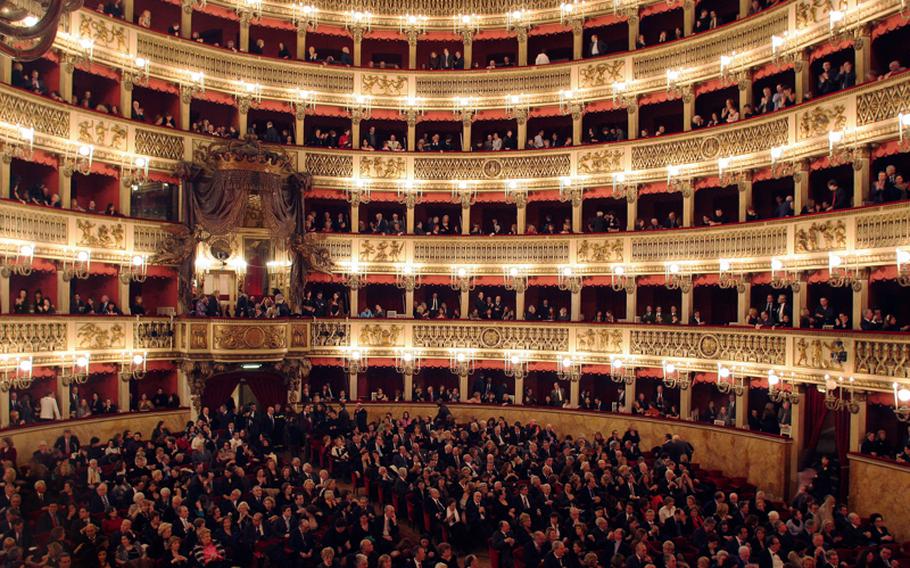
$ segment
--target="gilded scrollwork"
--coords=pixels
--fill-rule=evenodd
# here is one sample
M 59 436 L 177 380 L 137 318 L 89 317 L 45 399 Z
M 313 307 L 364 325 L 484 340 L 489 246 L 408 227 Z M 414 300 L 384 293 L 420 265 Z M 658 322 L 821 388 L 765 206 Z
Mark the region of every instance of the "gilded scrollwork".
M 625 60 L 619 59 L 617 60 L 609 61 L 588 65 L 580 68 L 580 72 L 581 86 L 585 88 L 603 87 L 623 79 L 625 66 Z
M 362 327 L 359 336 L 359 345 L 366 347 L 391 347 L 400 345 L 403 335 L 403 326 L 399 325 L 393 325 L 367 324 Z
M 623 251 L 624 247 L 622 239 L 607 239 L 600 241 L 589 240 L 585 239 L 579 243 L 577 253 L 576 253 L 578 262 L 587 263 L 597 263 L 618 262 L 623 260 Z
M 81 12 L 80 16 L 79 33 L 79 37 L 84 38 L 89 38 L 94 41 L 96 45 L 102 46 L 116 51 L 125 52 L 128 50 L 128 45 L 125 28 L 118 25 L 108 24 L 110 20 L 106 18 L 97 18 Z
M 125 347 L 125 335 L 124 328 L 119 324 L 106 325 L 106 324 L 87 323 L 77 325 L 76 329 L 77 349 L 101 350 L 110 349 L 121 349 Z
M 817 106 L 803 113 L 799 120 L 799 138 L 804 139 L 824 135 L 831 131 L 841 130 L 845 127 L 847 122 L 846 111 L 846 105 L 842 104 L 836 104 L 829 106 Z
M 125 226 L 121 223 L 110 224 L 90 221 L 86 219 L 77 219 L 76 225 L 80 232 L 78 243 L 81 246 L 98 248 L 119 249 L 124 249 Z
M 216 325 L 214 333 L 214 349 L 219 350 L 274 350 L 285 349 L 287 345 L 286 328 L 280 325 Z
M 430 325 L 418 324 L 413 327 L 413 347 L 442 349 L 457 348 L 468 348 L 528 350 L 554 352 L 564 351 L 568 349 L 569 341 L 569 332 L 567 328 L 544 326 L 514 326 L 464 325 L 447 325 L 439 323 Z
M 801 28 L 818 22 L 826 19 L 830 11 L 834 9 L 843 9 L 847 3 L 843 0 L 801 0 L 796 7 L 796 26 Z
M 910 344 L 890 341 L 856 340 L 855 345 L 855 371 L 859 373 L 899 378 L 910 378 Z
M 365 240 L 360 243 L 359 262 L 401 262 L 404 250 L 404 240 L 385 240 L 377 241 Z
M 830 220 L 822 222 L 816 222 L 806 227 L 801 227 L 796 230 L 795 239 L 795 251 L 799 253 L 843 249 L 846 245 L 846 226 L 843 220 Z
M 407 94 L 408 79 L 404 76 L 392 76 L 384 74 L 364 74 L 361 81 L 362 91 L 364 94 L 384 96 L 402 96 Z
M 313 346 L 318 347 L 341 347 L 350 345 L 351 337 L 351 333 L 350 324 L 341 322 L 323 321 L 318 321 L 311 324 L 311 341 Z

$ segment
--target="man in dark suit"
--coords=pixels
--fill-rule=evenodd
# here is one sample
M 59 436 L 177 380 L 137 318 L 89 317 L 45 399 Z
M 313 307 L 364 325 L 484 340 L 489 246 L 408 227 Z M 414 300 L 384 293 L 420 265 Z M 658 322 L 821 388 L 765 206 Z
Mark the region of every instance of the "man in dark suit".
M 399 541 L 399 526 L 395 509 L 393 505 L 386 505 L 382 515 L 373 519 L 372 535 L 380 552 L 385 554 L 393 550 Z
M 62 519 L 59 513 L 59 505 L 53 501 L 47 504 L 47 511 L 42 513 L 38 518 L 36 525 L 37 531 L 40 533 L 46 533 L 55 528 L 62 525 Z
M 598 35 L 592 34 L 590 42 L 588 48 L 588 57 L 596 57 L 601 56 L 606 54 L 606 43 L 599 39 Z
M 558 383 L 554 382 L 553 384 L 553 388 L 550 393 L 551 404 L 554 406 L 560 407 L 564 405 L 566 401 L 565 391 L 560 387 Z
M 821 297 L 819 300 L 819 305 L 815 311 L 815 316 L 818 326 L 833 326 L 835 322 L 836 316 L 834 309 L 830 306 L 829 301 L 826 297 Z
M 533 533 L 532 538 L 524 547 L 524 555 L 525 565 L 529 568 L 537 568 L 547 555 L 546 545 L 547 541 L 546 536 L 542 531 L 537 531 Z
M 491 547 L 499 553 L 499 566 L 502 568 L 514 568 L 514 563 L 513 548 L 515 544 L 515 540 L 509 524 L 506 520 L 499 523 L 499 529 L 495 532 L 491 538 Z
M 107 484 L 101 482 L 98 486 L 89 503 L 89 511 L 93 514 L 106 514 L 113 506 L 109 497 Z
M 564 543 L 559 540 L 553 541 L 551 552 L 544 557 L 543 564 L 543 568 L 565 568 L 567 565 L 565 555 L 566 557 L 566 548 Z
M 626 561 L 626 568 L 642 568 L 651 562 L 651 561 L 647 553 L 647 547 L 643 542 L 639 541 L 635 546 L 635 551 Z
M 836 180 L 830 180 L 827 184 L 828 189 L 831 193 L 831 200 L 827 210 L 833 210 L 844 209 L 850 207 L 848 196 L 846 189 L 842 188 Z
M 74 435 L 73 435 L 71 430 L 66 429 L 60 437 L 58 437 L 54 445 L 55 449 L 63 455 L 69 457 L 70 455 L 79 451 L 80 445 L 78 438 Z

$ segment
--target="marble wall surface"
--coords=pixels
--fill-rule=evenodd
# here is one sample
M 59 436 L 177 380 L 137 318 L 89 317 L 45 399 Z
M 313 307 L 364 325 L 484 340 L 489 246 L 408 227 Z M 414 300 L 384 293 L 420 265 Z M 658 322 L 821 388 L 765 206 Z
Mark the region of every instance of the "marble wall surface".
M 849 499 L 850 509 L 865 518 L 874 513 L 883 514 L 886 525 L 899 542 L 910 540 L 910 509 L 907 494 L 910 489 L 910 465 L 890 461 L 857 454 L 849 454 Z
M 791 472 L 789 461 L 791 439 L 752 433 L 741 429 L 717 427 L 698 423 L 624 415 L 542 408 L 479 406 L 473 405 L 450 405 L 450 409 L 458 422 L 466 422 L 473 418 L 503 417 L 506 421 L 527 423 L 533 419 L 542 424 L 552 424 L 558 433 L 576 436 L 590 436 L 596 432 L 607 434 L 616 429 L 621 435 L 632 423 L 639 429 L 644 450 L 661 444 L 666 433 L 678 434 L 696 448 L 693 460 L 706 469 L 718 470 L 730 477 L 742 477 L 773 497 L 787 497 Z M 411 415 L 436 416 L 436 405 L 412 403 L 401 404 L 365 403 L 370 420 L 380 419 L 388 412 L 398 418 L 406 409 Z

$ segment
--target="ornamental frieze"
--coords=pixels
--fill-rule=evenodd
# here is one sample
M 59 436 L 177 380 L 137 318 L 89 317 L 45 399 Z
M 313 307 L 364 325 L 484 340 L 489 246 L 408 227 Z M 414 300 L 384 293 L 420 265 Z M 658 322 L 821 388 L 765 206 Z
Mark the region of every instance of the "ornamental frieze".
M 184 138 L 180 136 L 161 133 L 163 132 L 141 129 L 135 129 L 135 152 L 140 155 L 176 161 L 182 161 L 184 158 Z
M 880 248 L 898 246 L 902 246 L 910 242 L 910 211 L 906 207 L 899 210 L 861 216 L 856 221 L 856 248 Z
M 360 243 L 359 262 L 402 262 L 404 249 L 405 244 L 403 240 L 387 240 L 377 241 L 365 240 Z
M 625 67 L 625 59 L 609 61 L 588 65 L 580 68 L 579 73 L 582 88 L 591 88 L 608 86 L 623 79 Z
M 342 178 L 350 178 L 353 174 L 353 156 L 339 153 L 321 153 L 307 152 L 305 161 L 306 165 L 306 171 L 314 176 Z
M 128 52 L 128 43 L 126 33 L 126 28 L 118 25 L 114 25 L 109 18 L 98 18 L 90 16 L 85 13 L 80 13 L 79 34 L 79 38 L 89 38 L 94 41 L 95 45 L 122 52 Z
M 406 158 L 399 157 L 361 156 L 359 162 L 359 171 L 361 177 L 372 179 L 399 179 L 404 177 L 406 172 Z
M 650 330 L 635 329 L 631 331 L 630 354 L 637 355 L 659 357 L 690 358 L 709 360 L 717 359 L 773 365 L 783 365 L 786 360 L 786 341 L 784 337 L 770 334 L 744 333 L 727 333 L 723 332 L 705 333 L 700 331 Z
M 635 262 L 663 262 L 667 260 L 715 260 L 719 258 L 756 257 L 768 257 L 787 254 L 787 226 L 773 225 L 761 228 L 731 229 L 723 231 L 694 231 L 677 234 L 636 235 L 631 244 L 632 252 L 631 260 Z
M 855 344 L 855 364 L 854 369 L 858 373 L 898 378 L 910 378 L 910 344 L 885 341 L 857 340 Z
M 839 339 L 824 340 L 799 338 L 796 342 L 795 366 L 806 367 L 821 370 L 842 370 L 846 361 L 847 353 L 843 342 Z
M 365 347 L 388 347 L 399 346 L 403 344 L 403 326 L 399 325 L 391 325 L 367 324 L 362 327 L 359 336 L 359 345 Z
M 274 325 L 214 325 L 214 350 L 270 350 L 285 349 L 287 346 L 286 327 L 281 324 Z
M 842 10 L 846 8 L 846 0 L 802 0 L 796 4 L 796 23 L 799 28 L 805 27 L 828 19 L 828 14 L 835 9 Z
M 415 324 L 413 330 L 413 346 L 423 348 L 447 349 L 454 348 L 469 348 L 547 351 L 567 351 L 569 342 L 569 329 L 546 326 L 521 326 L 447 325 L 438 323 L 433 325 L 423 324 Z
M 578 262 L 585 263 L 596 263 L 619 262 L 623 261 L 623 253 L 624 245 L 622 240 L 618 239 L 607 239 L 599 241 L 589 240 L 585 239 L 579 243 L 576 255 Z
M 592 352 L 618 353 L 623 351 L 622 331 L 615 329 L 590 329 L 578 331 L 576 335 L 576 346 L 578 350 Z
M 30 321 L 18 317 L 16 321 L 0 323 L 0 352 L 4 353 L 53 352 L 66 351 L 67 345 L 67 327 L 65 323 L 44 321 Z
M 312 345 L 316 347 L 337 347 L 348 346 L 351 342 L 351 327 L 349 323 L 326 321 L 318 321 L 312 323 L 311 330 L 312 330 L 311 337 Z
M 806 227 L 801 227 L 796 230 L 795 239 L 795 252 L 800 253 L 842 249 L 846 247 L 846 226 L 843 220 L 830 220 L 822 222 L 816 222 Z
M 430 264 L 451 264 L 454 258 L 463 263 L 492 264 L 565 264 L 570 262 L 569 251 L 569 239 L 507 239 L 499 240 L 483 239 L 479 242 L 466 239 L 429 240 L 421 239 L 414 242 L 414 262 Z
M 0 93 L 0 121 L 10 124 L 17 124 L 28 127 L 34 128 L 36 132 L 58 137 L 68 138 L 70 134 L 70 113 L 66 110 L 58 109 L 46 104 L 40 104 L 11 93 Z
M 125 231 L 122 223 L 111 224 L 96 222 L 85 219 L 76 219 L 76 225 L 80 233 L 77 243 L 80 246 L 96 248 L 117 249 L 125 249 L 124 240 Z
M 414 165 L 414 178 L 428 181 L 469 180 L 478 179 L 478 173 L 482 173 L 482 179 L 517 179 L 548 178 L 571 175 L 571 154 L 551 154 L 546 151 L 546 155 L 520 156 L 504 158 L 454 157 L 416 157 Z
M 102 350 L 111 349 L 123 349 L 126 347 L 125 342 L 125 334 L 124 329 L 121 324 L 103 324 L 89 323 L 76 326 L 76 349 Z
M 798 136 L 800 140 L 825 135 L 831 131 L 841 130 L 847 125 L 846 109 L 846 105 L 842 103 L 838 104 L 822 106 L 817 106 L 807 111 L 800 113 L 798 123 Z
M 83 118 L 77 125 L 78 131 L 77 136 L 77 140 L 82 143 L 94 145 L 95 147 L 123 150 L 127 150 L 128 131 L 126 127 L 113 121 L 89 118 Z
M 624 154 L 623 150 L 609 149 L 598 150 L 580 153 L 578 157 L 577 174 L 602 174 L 620 171 L 622 170 L 622 159 Z
M 62 214 L 47 214 L 35 211 L 30 207 L 0 206 L 0 234 L 5 238 L 23 241 L 29 241 L 52 244 L 66 244 L 68 240 L 67 217 Z
M 190 324 L 190 349 L 197 350 L 206 349 L 208 345 L 208 326 L 205 324 Z
M 856 121 L 858 126 L 869 124 L 880 121 L 893 119 L 902 113 L 910 113 L 910 82 L 904 81 L 889 81 L 885 86 L 870 92 L 862 93 L 857 96 L 856 109 L 857 116 Z
M 407 94 L 408 79 L 404 76 L 400 76 L 383 74 L 364 74 L 361 80 L 361 92 L 368 95 L 391 96 L 403 96 Z

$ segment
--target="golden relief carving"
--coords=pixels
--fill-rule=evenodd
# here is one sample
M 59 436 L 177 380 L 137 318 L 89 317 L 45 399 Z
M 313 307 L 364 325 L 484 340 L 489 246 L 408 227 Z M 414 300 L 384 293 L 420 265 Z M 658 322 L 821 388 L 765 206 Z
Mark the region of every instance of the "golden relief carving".
M 399 325 L 395 325 L 385 326 L 377 324 L 369 324 L 362 327 L 359 338 L 359 345 L 366 347 L 389 347 L 399 345 L 402 336 L 403 326 Z
M 901 82 L 890 82 L 887 86 L 868 93 L 858 94 L 857 99 L 857 117 L 856 121 L 858 126 L 864 125 L 885 120 L 890 120 L 902 113 L 910 113 L 910 82 L 903 81 Z
M 406 160 L 402 157 L 383 157 L 377 156 L 373 157 L 361 156 L 359 169 L 361 177 L 376 179 L 398 179 L 404 177 L 406 170 Z
M 308 345 L 308 324 L 291 324 L 291 342 L 290 346 L 293 348 L 306 348 Z
M 0 94 L 0 121 L 11 124 L 16 124 L 34 128 L 38 132 L 59 137 L 68 138 L 70 134 L 70 113 L 66 110 L 60 110 L 49 105 L 33 102 L 15 94 L 5 94 Z
M 116 123 L 110 124 L 102 120 L 89 119 L 85 119 L 78 123 L 78 133 L 77 138 L 79 142 L 93 145 L 104 148 L 123 150 L 127 149 L 128 132 L 126 127 Z
M 91 17 L 83 13 L 80 16 L 79 34 L 80 38 L 90 38 L 98 45 L 118 51 L 124 52 L 128 52 L 128 45 L 125 28 L 117 25 L 108 25 L 104 19 Z
M 85 219 L 77 219 L 76 224 L 81 233 L 78 243 L 81 246 L 100 248 L 124 249 L 124 237 L 125 231 L 123 225 L 119 223 L 115 224 L 96 223 Z
M 809 110 L 802 114 L 799 123 L 799 138 L 804 139 L 824 135 L 831 131 L 835 131 L 843 129 L 846 125 L 847 119 L 845 113 L 847 105 L 841 104 L 829 106 L 818 106 Z
M 797 229 L 795 236 L 795 249 L 797 253 L 842 249 L 846 247 L 846 226 L 843 220 L 830 220 L 823 222 L 812 223 L 808 228 L 804 227 Z
M 363 75 L 361 83 L 362 87 L 362 92 L 365 94 L 385 96 L 403 96 L 407 94 L 408 79 L 404 76 L 393 76 L 382 74 Z
M 583 331 L 579 331 L 576 337 L 577 349 L 584 351 L 594 351 L 612 353 L 621 352 L 623 347 L 622 342 L 622 332 L 617 329 L 589 329 Z
M 287 347 L 285 327 L 280 325 L 220 325 L 215 327 L 214 339 L 214 349 L 219 350 L 251 350 L 266 349 L 270 350 L 283 349 Z
M 623 80 L 625 60 L 619 59 L 617 60 L 604 62 L 581 67 L 580 72 L 581 86 L 587 88 L 600 87 L 610 85 L 614 82 Z
M 578 159 L 577 170 L 579 174 L 600 174 L 614 172 L 621 170 L 622 166 L 623 151 L 614 149 L 603 149 L 599 150 L 581 153 Z
M 350 178 L 353 174 L 353 156 L 336 153 L 317 153 L 307 152 L 305 161 L 307 172 L 314 176 L 345 178 Z
M 577 254 L 577 258 L 578 262 L 587 263 L 601 263 L 619 261 L 623 261 L 623 241 L 619 239 L 609 239 L 601 241 L 594 241 L 584 240 L 579 243 Z
M 769 334 L 747 333 L 706 333 L 688 330 L 647 330 L 633 329 L 631 333 L 630 354 L 657 357 L 688 357 L 705 360 L 721 360 L 744 361 L 782 366 L 786 360 L 786 338 Z
M 190 349 L 197 350 L 207 348 L 208 341 L 207 330 L 208 326 L 204 324 L 190 324 Z
M 312 340 L 312 345 L 318 347 L 337 347 L 350 345 L 350 324 L 338 322 L 324 321 L 312 322 L 312 330 L 311 334 Z
M 838 370 L 843 369 L 843 364 L 842 360 L 847 355 L 842 341 L 836 339 L 831 341 L 825 341 L 818 339 L 807 340 L 801 337 L 796 343 L 797 352 L 796 361 L 797 366 L 807 367 L 822 370 Z
M 401 262 L 405 244 L 403 240 L 376 241 L 364 240 L 361 244 L 359 258 L 360 262 Z
M 123 327 L 119 324 L 108 325 L 89 323 L 76 326 L 76 332 L 77 344 L 79 349 L 90 349 L 94 350 L 113 349 L 121 349 L 125 347 L 125 336 Z
M 512 325 L 497 327 L 478 325 L 447 325 L 440 322 L 431 325 L 416 324 L 413 329 L 413 347 L 446 349 L 450 348 L 479 347 L 485 349 L 512 349 L 555 352 L 568 350 L 569 341 L 569 328 L 550 327 L 536 327 Z
M 184 139 L 180 136 L 173 136 L 154 131 L 141 129 L 135 129 L 135 150 L 137 154 L 171 160 L 180 161 L 184 159 Z
M 899 378 L 910 378 L 910 344 L 893 342 L 858 340 L 855 343 L 856 356 L 855 361 L 855 371 L 859 373 Z
M 797 27 L 804 27 L 826 19 L 830 11 L 834 9 L 844 9 L 846 4 L 845 0 L 801 0 L 796 7 L 796 21 Z

